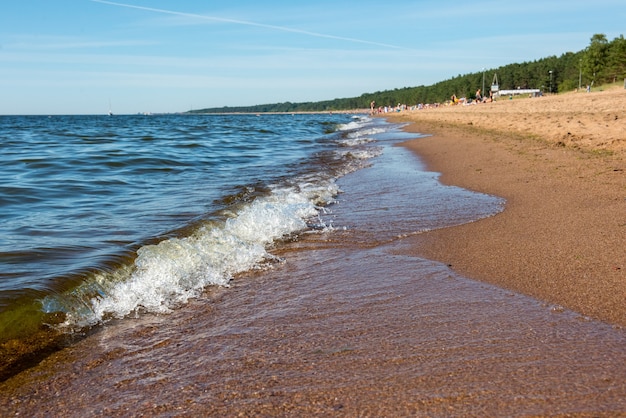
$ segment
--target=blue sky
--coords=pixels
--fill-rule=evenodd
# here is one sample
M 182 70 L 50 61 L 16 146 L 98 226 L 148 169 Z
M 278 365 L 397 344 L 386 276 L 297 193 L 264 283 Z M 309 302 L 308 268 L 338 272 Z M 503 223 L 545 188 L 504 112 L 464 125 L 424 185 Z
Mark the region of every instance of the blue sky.
M 180 0 L 123 0 L 114 2 L 87 0 L 5 0 L 0 7 L 0 114 L 100 114 L 112 109 L 114 113 L 173 112 L 210 107 L 325 100 L 396 88 L 431 84 L 453 76 L 585 49 L 594 33 L 603 33 L 611 40 L 626 32 L 626 6 L 622 0 L 568 1 L 528 0 L 524 1 L 456 0 L 422 1 L 317 0 L 313 2 L 241 0 L 235 2 Z

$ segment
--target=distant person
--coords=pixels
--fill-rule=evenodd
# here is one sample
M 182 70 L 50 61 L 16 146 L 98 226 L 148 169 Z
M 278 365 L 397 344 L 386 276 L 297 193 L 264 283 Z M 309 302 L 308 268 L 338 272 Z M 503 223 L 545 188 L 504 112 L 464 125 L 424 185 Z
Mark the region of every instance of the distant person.
M 376 101 L 371 101 L 370 105 L 371 113 L 372 114 L 374 114 L 375 102 Z
M 482 100 L 481 91 L 480 87 L 476 92 L 476 97 L 475 99 L 476 103 L 480 103 Z

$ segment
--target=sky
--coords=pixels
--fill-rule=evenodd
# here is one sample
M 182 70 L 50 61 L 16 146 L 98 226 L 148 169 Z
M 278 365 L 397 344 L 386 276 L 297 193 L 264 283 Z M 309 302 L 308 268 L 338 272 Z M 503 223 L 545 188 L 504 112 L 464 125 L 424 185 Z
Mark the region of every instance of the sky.
M 485 71 L 490 83 L 494 68 L 516 62 L 526 62 L 585 49 L 595 33 L 603 33 L 610 41 L 626 32 L 626 6 L 623 0 L 567 1 L 526 0 L 522 1 L 461 0 L 413 1 L 328 0 L 304 1 L 240 0 L 235 2 L 203 0 L 3 0 L 0 6 L 0 114 L 104 114 L 110 110 L 117 114 L 176 112 L 213 107 L 330 100 L 397 88 L 429 85 L 462 74 Z

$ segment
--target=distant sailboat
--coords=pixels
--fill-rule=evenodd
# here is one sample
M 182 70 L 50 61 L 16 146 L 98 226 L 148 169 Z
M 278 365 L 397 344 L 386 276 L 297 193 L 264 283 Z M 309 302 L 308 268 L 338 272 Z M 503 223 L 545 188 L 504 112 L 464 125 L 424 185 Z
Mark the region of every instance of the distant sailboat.
M 109 99 L 109 108 L 108 115 L 111 116 L 113 115 L 113 113 L 111 109 L 111 102 Z

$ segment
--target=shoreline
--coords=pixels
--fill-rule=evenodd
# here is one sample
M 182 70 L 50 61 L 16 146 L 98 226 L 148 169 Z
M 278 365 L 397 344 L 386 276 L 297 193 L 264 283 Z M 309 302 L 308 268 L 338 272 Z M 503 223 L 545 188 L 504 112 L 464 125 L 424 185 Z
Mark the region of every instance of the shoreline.
M 492 124 L 509 127 L 495 130 L 484 126 L 486 115 L 493 109 L 492 104 L 475 105 L 471 111 L 461 108 L 409 112 L 388 117 L 393 122 L 410 122 L 405 131 L 433 134 L 402 144 L 420 156 L 430 170 L 441 173 L 441 182 L 506 198 L 505 211 L 496 216 L 460 226 L 430 232 L 411 239 L 411 253 L 448 264 L 461 275 L 534 297 L 615 325 L 626 326 L 626 173 L 624 159 L 624 138 L 617 138 L 594 145 L 594 138 L 611 137 L 613 128 L 599 127 L 590 137 L 565 144 L 552 134 L 537 137 L 538 124 L 532 132 L 521 134 L 527 119 L 511 111 L 529 112 L 518 100 L 498 105 L 500 110 L 489 114 Z M 545 99 L 525 99 L 537 120 L 543 108 L 558 125 L 574 118 L 581 119 L 580 110 L 563 107 L 570 101 L 556 97 Z M 614 100 L 617 93 L 613 90 L 604 95 L 587 96 L 601 107 Z M 626 99 L 626 92 L 618 92 L 620 99 Z
M 341 187 L 345 189 L 337 206 L 327 215 L 339 225 L 349 226 L 331 233 L 309 234 L 274 248 L 275 255 L 286 261 L 275 268 L 248 272 L 235 278 L 229 288 L 214 288 L 167 315 L 142 315 L 112 322 L 95 333 L 0 384 L 0 406 L 7 415 L 48 416 L 166 416 L 191 415 L 214 416 L 476 416 L 546 415 L 615 416 L 626 412 L 626 352 L 624 331 L 602 322 L 587 320 L 571 310 L 554 308 L 538 300 L 456 274 L 445 265 L 415 254 L 418 242 L 436 235 L 418 232 L 425 213 L 445 216 L 448 212 L 421 210 L 416 205 L 439 208 L 459 199 L 450 190 L 440 195 L 428 183 L 439 183 L 409 149 L 391 146 L 373 166 L 341 178 Z M 432 142 L 439 151 L 441 137 L 434 137 Z M 501 218 L 499 214 L 470 225 Z M 422 196 L 426 199 L 413 203 L 414 196 Z M 419 139 L 408 144 L 424 145 Z

